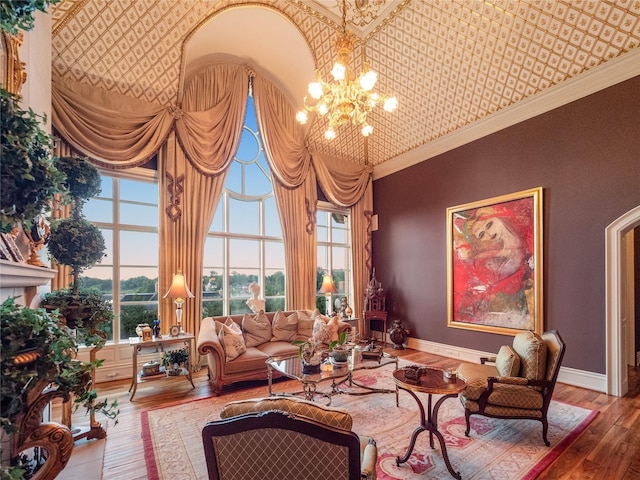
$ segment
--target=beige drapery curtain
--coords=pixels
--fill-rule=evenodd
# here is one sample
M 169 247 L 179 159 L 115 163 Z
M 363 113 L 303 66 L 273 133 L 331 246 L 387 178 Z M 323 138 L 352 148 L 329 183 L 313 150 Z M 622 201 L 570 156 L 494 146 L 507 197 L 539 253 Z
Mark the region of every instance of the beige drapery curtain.
M 307 309 L 315 306 L 316 239 L 315 226 L 317 195 L 315 174 L 311 168 L 311 160 L 305 145 L 305 131 L 295 120 L 295 111 L 280 90 L 262 76 L 257 75 L 253 80 L 253 92 L 258 124 L 266 156 L 272 171 L 274 194 L 277 204 L 281 222 L 285 247 L 287 309 Z
M 215 65 L 199 73 L 185 88 L 183 99 L 183 113 L 177 117 L 175 135 L 171 135 L 159 155 L 161 176 L 160 185 L 162 211 L 160 227 L 160 274 L 161 296 L 168 290 L 173 274 L 181 269 L 195 298 L 187 299 L 184 305 L 183 328 L 197 336 L 199 331 L 202 314 L 202 282 L 204 241 L 213 217 L 226 177 L 229 165 L 239 145 L 245 115 L 248 86 L 248 77 L 243 67 L 236 65 Z M 175 322 L 175 306 L 172 299 L 163 299 L 160 303 L 160 315 L 167 327 Z
M 364 296 L 371 272 L 371 218 L 373 207 L 372 180 L 372 171 L 370 167 L 345 162 L 324 154 L 313 152 L 312 157 L 312 163 L 322 189 L 330 202 L 341 207 L 350 207 L 350 212 L 352 235 L 352 251 L 354 294 L 354 312 L 358 317 L 364 308 Z
M 159 149 L 173 128 L 175 108 L 155 105 L 126 96 L 112 93 L 87 85 L 60 80 L 54 77 L 52 81 L 52 122 L 58 133 L 74 148 L 91 158 L 94 163 L 106 168 L 129 168 L 141 165 L 151 158 Z

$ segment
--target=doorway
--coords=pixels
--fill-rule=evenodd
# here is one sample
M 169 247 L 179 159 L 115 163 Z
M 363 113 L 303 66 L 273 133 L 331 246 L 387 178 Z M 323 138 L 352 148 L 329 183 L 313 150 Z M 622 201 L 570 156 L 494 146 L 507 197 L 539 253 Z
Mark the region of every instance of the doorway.
M 606 368 L 607 394 L 615 396 L 624 396 L 629 390 L 629 376 L 628 372 L 630 336 L 635 330 L 635 319 L 632 314 L 634 308 L 629 308 L 629 283 L 630 279 L 628 258 L 633 259 L 633 242 L 628 241 L 633 235 L 633 229 L 640 226 L 640 205 L 621 216 L 606 228 L 606 303 L 607 363 Z

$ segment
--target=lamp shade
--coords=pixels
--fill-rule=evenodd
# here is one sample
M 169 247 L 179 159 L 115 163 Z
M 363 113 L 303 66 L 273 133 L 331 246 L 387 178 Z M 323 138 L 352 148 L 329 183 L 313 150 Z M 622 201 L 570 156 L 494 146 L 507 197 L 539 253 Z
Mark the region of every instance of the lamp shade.
M 194 298 L 194 296 L 187 285 L 184 276 L 179 269 L 178 273 L 174 274 L 171 285 L 169 289 L 163 298 Z
M 322 284 L 318 292 L 319 293 L 336 293 L 337 291 L 333 281 L 332 276 L 327 274 L 323 276 L 323 279 Z

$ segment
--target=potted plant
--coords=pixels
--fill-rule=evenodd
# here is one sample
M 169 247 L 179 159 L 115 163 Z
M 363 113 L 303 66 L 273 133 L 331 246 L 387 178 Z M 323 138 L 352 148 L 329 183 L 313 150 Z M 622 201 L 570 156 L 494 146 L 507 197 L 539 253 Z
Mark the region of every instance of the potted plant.
M 10 232 L 18 222 L 27 225 L 42 212 L 50 210 L 51 202 L 56 194 L 63 190 L 64 174 L 58 170 L 51 156 L 52 138 L 39 125 L 47 120 L 37 115 L 30 109 L 26 111 L 20 108 L 18 96 L 0 87 L 0 157 L 2 161 L 0 165 L 1 176 L 0 183 L 0 229 L 4 232 Z
M 347 338 L 347 330 L 340 333 L 338 340 L 334 340 L 329 343 L 329 349 L 332 353 L 333 360 L 339 363 L 343 363 L 347 361 L 349 353 L 349 350 L 346 344 Z
M 73 200 L 71 216 L 52 223 L 48 244 L 49 254 L 57 263 L 69 266 L 72 271 L 71 287 L 58 290 L 43 295 L 43 304 L 50 310 L 57 309 L 65 322 L 72 328 L 78 325 L 89 327 L 95 330 L 101 324 L 103 329 L 109 326 L 113 317 L 110 304 L 103 300 L 100 291 L 79 288 L 79 273 L 101 261 L 105 254 L 105 240 L 99 228 L 87 221 L 82 214 L 82 207 L 85 201 L 101 192 L 101 176 L 95 167 L 82 157 L 62 157 L 57 160 L 58 169 L 67 176 L 64 184 L 67 197 Z
M 162 364 L 167 370 L 167 375 L 177 375 L 181 374 L 183 370 L 183 366 L 186 365 L 189 360 L 189 351 L 185 348 L 180 349 L 170 350 L 164 352 L 162 359 Z
M 1 342 L 0 359 L 2 374 L 1 396 L 2 418 L 1 424 L 5 433 L 12 436 L 11 461 L 11 474 L 28 468 L 20 465 L 22 441 L 28 439 L 33 429 L 41 427 L 42 411 L 53 397 L 69 398 L 72 393 L 75 407 L 84 406 L 90 414 L 101 413 L 111 419 L 116 419 L 119 412 L 117 401 L 97 400 L 97 392 L 93 389 L 91 371 L 103 361 L 85 362 L 75 359 L 79 345 L 76 338 L 65 326 L 59 326 L 44 309 L 33 309 L 17 305 L 13 296 L 0 304 Z M 50 383 L 55 388 L 46 388 Z M 68 435 L 73 442 L 71 431 Z
M 320 344 L 310 339 L 308 340 L 294 340 L 291 344 L 299 346 L 299 350 L 298 354 L 303 366 L 302 372 L 306 374 L 311 373 L 316 373 L 320 371 L 320 364 L 322 363 L 323 353 L 319 348 Z

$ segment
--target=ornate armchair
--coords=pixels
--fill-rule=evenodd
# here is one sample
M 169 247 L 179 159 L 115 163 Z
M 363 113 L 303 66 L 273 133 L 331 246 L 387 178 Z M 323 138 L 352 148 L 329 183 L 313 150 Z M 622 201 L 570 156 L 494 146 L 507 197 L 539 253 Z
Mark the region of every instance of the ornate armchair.
M 465 435 L 469 436 L 471 415 L 482 415 L 490 417 L 506 419 L 531 419 L 541 421 L 543 428 L 542 434 L 545 445 L 550 446 L 547 436 L 548 426 L 547 413 L 565 350 L 565 344 L 557 331 L 552 330 L 540 336 L 532 332 L 524 332 L 517 334 L 514 338 L 512 347 L 505 345 L 501 347 L 496 357 L 488 358 L 481 358 L 481 364 L 462 364 L 458 369 L 458 376 L 467 383 L 467 387 L 460 393 L 459 397 L 465 409 L 466 429 Z
M 367 437 L 360 437 L 351 431 L 353 421 L 345 409 L 324 407 L 315 403 L 292 398 L 268 398 L 231 402 L 222 409 L 221 420 L 208 422 L 203 429 L 202 434 L 209 480 L 270 478 L 274 479 L 301 478 L 308 480 L 345 479 L 376 479 L 377 448 L 374 440 Z

